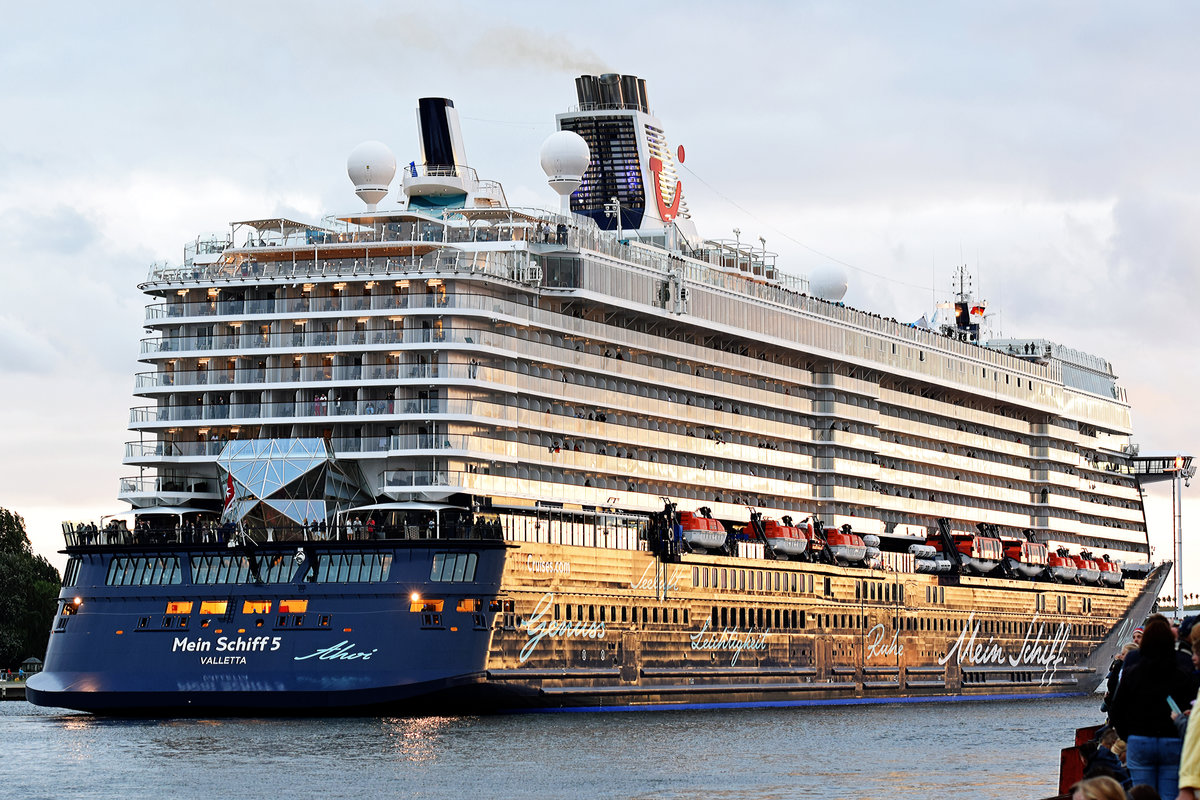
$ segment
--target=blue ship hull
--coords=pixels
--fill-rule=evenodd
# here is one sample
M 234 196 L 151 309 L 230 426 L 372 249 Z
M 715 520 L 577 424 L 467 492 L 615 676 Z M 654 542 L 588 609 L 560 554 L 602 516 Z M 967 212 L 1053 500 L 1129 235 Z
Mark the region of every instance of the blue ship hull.
M 413 542 L 312 544 L 299 549 L 311 559 L 386 553 L 391 562 L 387 580 L 356 583 L 311 581 L 312 570 L 298 570 L 291 580 L 270 583 L 107 586 L 114 560 L 184 556 L 180 561 L 193 563 L 197 557 L 229 557 L 219 550 L 95 552 L 84 556 L 77 583 L 63 590 L 60 605 L 68 611 L 56 618 L 43 672 L 29 679 L 28 699 L 35 704 L 110 714 L 249 713 L 321 714 L 379 710 L 420 711 L 431 703 L 444 710 L 450 697 L 471 708 L 482 702 L 482 684 L 505 548 L 501 542 L 443 542 Z M 435 556 L 451 553 L 476 555 L 473 581 L 430 581 Z M 294 557 L 296 544 L 260 547 L 255 556 L 262 562 Z M 204 614 L 205 604 L 223 604 L 225 613 Z

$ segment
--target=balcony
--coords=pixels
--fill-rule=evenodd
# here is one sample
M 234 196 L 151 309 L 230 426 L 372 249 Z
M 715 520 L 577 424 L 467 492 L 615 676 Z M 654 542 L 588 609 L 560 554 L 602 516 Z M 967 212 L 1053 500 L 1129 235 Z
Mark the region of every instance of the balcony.
M 411 248 L 400 242 L 383 244 L 392 248 L 398 244 L 411 255 L 385 255 L 350 258 L 329 257 L 313 259 L 308 252 L 296 260 L 257 260 L 253 253 L 228 256 L 219 263 L 208 265 L 195 264 L 178 268 L 153 266 L 148 283 L 219 285 L 234 287 L 244 283 L 257 283 L 265 279 L 302 280 L 389 276 L 400 278 L 426 274 L 431 276 L 449 274 L 484 275 L 503 280 L 529 284 L 541 284 L 541 267 L 532 259 L 523 239 L 515 239 L 519 244 L 516 249 L 473 252 L 441 249 L 441 245 L 413 242 Z M 196 304 L 210 307 L 208 315 L 239 313 L 246 312 L 227 310 L 219 302 Z M 479 233 L 464 231 L 461 239 L 468 241 Z M 182 313 L 170 313 L 163 316 L 182 316 Z M 184 304 L 164 304 L 172 307 Z
M 118 499 L 130 503 L 136 507 L 142 507 L 154 504 L 170 506 L 180 506 L 196 500 L 221 500 L 222 494 L 214 481 L 192 477 L 127 477 L 121 479 Z

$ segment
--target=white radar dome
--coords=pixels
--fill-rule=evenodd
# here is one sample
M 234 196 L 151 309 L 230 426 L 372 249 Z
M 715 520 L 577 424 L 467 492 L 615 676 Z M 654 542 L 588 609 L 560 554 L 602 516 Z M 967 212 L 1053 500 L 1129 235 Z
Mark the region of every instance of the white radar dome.
M 347 162 L 347 172 L 355 187 L 356 194 L 367 204 L 369 210 L 374 211 L 379 203 L 388 192 L 388 188 L 396 172 L 396 159 L 391 150 L 383 143 L 376 141 L 367 141 L 358 145 L 349 156 Z
M 840 302 L 847 292 L 848 284 L 846 272 L 840 266 L 828 265 L 817 268 L 810 277 L 809 281 L 811 294 L 822 299 L 833 302 Z
M 564 211 L 569 211 L 569 195 L 581 186 L 583 176 L 590 162 L 590 150 L 585 140 L 573 131 L 557 131 L 549 136 L 542 144 L 540 152 L 540 165 L 547 176 L 549 185 L 561 196 Z

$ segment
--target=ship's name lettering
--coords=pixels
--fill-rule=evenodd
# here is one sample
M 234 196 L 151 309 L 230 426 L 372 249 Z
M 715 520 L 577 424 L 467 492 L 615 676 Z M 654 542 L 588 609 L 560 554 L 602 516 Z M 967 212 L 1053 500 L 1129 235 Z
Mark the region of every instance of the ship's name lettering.
M 719 633 L 709 631 L 710 621 L 706 619 L 701 629 L 690 636 L 692 650 L 701 650 L 716 651 L 723 650 L 735 652 L 731 661 L 731 667 L 736 664 L 741 653 L 746 650 L 763 650 L 767 649 L 766 637 L 770 632 L 770 628 L 757 632 L 752 630 L 743 632 L 736 628 L 725 628 Z
M 527 660 L 539 643 L 546 638 L 604 639 L 606 635 L 605 623 L 563 620 L 556 620 L 552 618 L 554 603 L 554 593 L 545 593 L 538 602 L 524 624 L 529 638 L 520 652 L 519 661 L 523 663 Z
M 347 640 L 343 641 L 329 647 L 319 649 L 306 655 L 294 657 L 294 661 L 308 660 L 315 657 L 319 660 L 368 660 L 377 652 L 377 648 L 369 651 L 354 651 L 356 645 Z
M 1049 634 L 1044 623 L 1039 624 L 1037 615 L 1029 622 L 1022 644 L 1015 654 L 991 637 L 985 642 L 978 639 L 981 628 L 980 623 L 975 623 L 973 611 L 963 630 L 945 656 L 938 659 L 942 666 L 955 657 L 959 665 L 965 663 L 976 665 L 1041 666 L 1043 671 L 1042 682 L 1047 683 L 1052 679 L 1058 667 L 1066 661 L 1064 653 L 1072 629 L 1070 623 L 1061 623 Z
M 536 574 L 540 573 L 551 574 L 571 574 L 571 563 L 568 561 L 557 561 L 546 559 L 539 559 L 530 553 L 526 560 L 526 566 L 528 571 Z
M 252 637 L 232 637 L 220 636 L 213 640 L 185 637 L 175 637 L 172 646 L 172 652 L 264 652 L 278 650 L 281 645 L 281 637 L 256 636 Z M 201 663 L 210 663 L 205 660 Z
M 652 560 L 647 565 L 640 577 L 635 581 L 630 583 L 630 588 L 637 590 L 648 590 L 662 588 L 669 590 L 679 589 L 681 570 L 677 568 L 673 570 L 665 572 L 663 579 L 659 579 L 656 573 L 656 562 Z
M 899 656 L 903 654 L 903 643 L 898 642 L 898 630 L 893 632 L 890 642 L 884 642 L 885 630 L 883 624 L 877 624 L 866 633 L 866 642 L 867 656 Z

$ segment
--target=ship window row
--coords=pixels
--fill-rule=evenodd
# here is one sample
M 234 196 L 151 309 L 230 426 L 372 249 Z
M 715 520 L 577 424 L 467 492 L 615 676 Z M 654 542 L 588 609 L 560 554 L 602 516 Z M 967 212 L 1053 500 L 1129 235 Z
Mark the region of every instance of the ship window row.
M 806 612 L 796 609 L 729 607 L 712 606 L 709 619 L 709 623 L 714 630 L 739 629 L 746 631 L 755 630 L 803 630 L 806 626 Z
M 523 542 L 534 542 L 631 550 L 640 548 L 648 522 L 645 517 L 630 517 L 583 512 L 577 514 L 567 510 L 540 509 L 536 514 L 499 514 L 505 540 Z
M 855 581 L 855 599 L 862 601 L 878 601 L 890 603 L 904 603 L 904 585 L 900 583 L 895 583 L 878 580 Z
M 370 552 L 318 554 L 314 571 L 316 581 L 326 583 L 373 583 L 384 582 L 388 580 L 393 557 L 391 553 Z
M 114 586 L 162 585 L 180 584 L 182 580 L 179 558 L 174 556 L 115 556 L 110 563 L 105 585 Z
M 430 575 L 430 582 L 474 582 L 478 557 L 476 553 L 435 553 L 433 556 Z
M 653 624 L 690 624 L 690 612 L 688 608 L 674 608 L 638 606 L 626 606 L 585 604 L 555 603 L 554 608 L 554 619 L 572 622 L 601 623 L 629 623 L 646 625 Z
M 252 562 L 250 557 L 242 555 L 209 555 L 193 556 L 191 560 L 192 578 L 194 584 L 243 584 L 260 582 L 271 584 L 286 583 L 292 580 L 297 564 L 290 556 L 276 554 L 260 560 L 257 556 Z
M 814 576 L 810 574 L 788 573 L 772 571 L 692 566 L 692 586 L 698 588 L 708 588 L 739 591 L 768 591 L 797 593 L 814 591 Z

